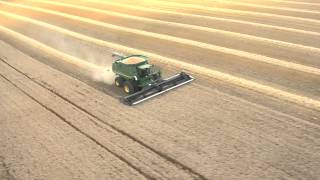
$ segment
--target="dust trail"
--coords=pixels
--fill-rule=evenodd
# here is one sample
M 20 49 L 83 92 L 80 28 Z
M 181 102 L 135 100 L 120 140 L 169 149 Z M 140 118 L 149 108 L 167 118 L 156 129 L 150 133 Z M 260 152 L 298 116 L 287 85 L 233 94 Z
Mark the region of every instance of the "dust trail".
M 45 44 L 49 47 L 44 49 L 48 50 L 49 48 L 53 48 L 48 52 L 52 52 L 55 50 L 60 52 L 59 59 L 67 61 L 75 66 L 75 68 L 80 67 L 79 71 L 86 76 L 91 78 L 93 81 L 102 82 L 111 85 L 113 83 L 115 76 L 111 69 L 112 64 L 113 60 L 111 56 L 112 49 L 104 48 L 93 46 L 87 43 L 82 41 L 76 40 L 67 35 L 55 32 L 45 33 L 33 28 L 28 28 L 26 25 L 26 31 L 31 34 L 43 40 L 42 44 Z M 0 26 L 8 26 L 5 24 L 1 21 Z
M 95 66 L 94 70 L 91 69 L 89 74 L 85 74 L 93 80 L 98 82 L 102 82 L 110 85 L 113 83 L 115 76 L 111 68 L 113 60 L 111 57 L 112 50 L 110 49 L 98 47 L 89 44 L 82 41 L 75 40 L 74 38 L 70 38 L 70 36 L 63 34 L 54 32 L 46 33 L 32 32 L 34 33 L 38 33 L 41 39 L 43 39 L 44 43 L 55 49 L 64 53 L 72 56 L 78 58 L 78 61 L 82 61 L 87 62 Z M 33 28 L 29 30 L 27 31 L 35 31 Z
M 72 43 L 66 35 L 50 34 L 50 36 L 43 34 L 31 29 L 34 33 L 38 33 L 39 36 L 46 36 L 45 42 L 51 45 L 50 47 L 30 38 L 27 37 L 21 34 L 19 34 L 1 25 L 0 26 L 0 32 L 8 35 L 13 36 L 21 41 L 31 45 L 38 49 L 56 57 L 60 60 L 62 60 L 71 64 L 76 68 L 82 71 L 81 73 L 89 77 L 93 80 L 97 82 L 102 82 L 110 85 L 113 83 L 115 76 L 111 69 L 112 60 L 110 55 L 110 58 L 102 58 L 102 54 L 97 54 L 93 51 L 91 51 L 91 47 L 82 47 L 81 44 L 74 42 Z M 105 51 L 110 54 L 111 52 Z
M 70 55 L 78 58 L 82 60 L 96 65 L 96 69 L 89 74 L 92 80 L 98 82 L 102 82 L 110 85 L 114 83 L 115 74 L 113 73 L 111 68 L 113 60 L 111 58 L 111 52 L 106 49 L 105 50 L 90 46 L 87 46 L 87 44 L 83 44 L 80 42 L 76 42 L 65 35 L 54 34 L 50 34 L 48 37 L 47 34 L 43 34 L 46 36 L 45 38 L 51 46 L 58 50 Z
M 55 32 L 51 32 L 45 33 L 36 29 L 32 28 L 28 28 L 26 24 L 26 31 L 36 37 L 39 37 L 39 39 L 42 39 L 42 43 L 46 44 L 49 47 L 61 52 L 63 54 L 69 55 L 69 63 L 80 66 L 79 71 L 86 76 L 90 77 L 93 81 L 105 83 L 111 85 L 113 83 L 115 76 L 111 69 L 112 64 L 113 60 L 111 56 L 112 50 L 108 48 L 102 47 L 98 47 L 76 39 L 72 38 L 68 35 Z M 60 56 L 59 59 L 65 60 L 67 58 L 60 58 L 63 56 Z
M 104 68 L 106 69 L 101 69 L 95 72 L 93 72 L 91 76 L 93 80 L 99 82 L 103 82 L 110 85 L 113 84 L 115 78 L 115 74 L 112 72 L 111 68 Z
M 100 52 L 96 52 L 100 50 L 98 49 L 92 49 L 95 47 L 90 47 L 73 41 L 68 37 L 55 34 L 55 36 L 44 34 L 47 41 L 51 41 L 48 44 L 55 48 L 60 47 L 57 49 L 63 52 L 69 54 L 82 60 L 93 64 L 96 65 L 96 66 L 95 70 L 88 74 L 91 78 L 93 80 L 97 82 L 102 82 L 110 85 L 114 82 L 115 75 L 112 71 L 111 67 L 112 65 L 112 59 L 107 57 L 108 51 L 104 53 Z
M 111 54 L 107 51 L 98 53 L 102 49 L 95 49 L 95 47 L 88 46 L 80 42 L 76 42 L 65 35 L 53 33 L 49 36 L 45 33 L 40 34 L 46 37 L 41 37 L 47 42 L 44 44 L 50 44 L 50 46 L 62 52 L 78 58 L 81 62 L 81 60 L 95 65 L 95 69 L 90 70 L 90 74 L 87 74 L 91 79 L 97 82 L 102 82 L 110 85 L 113 83 L 115 76 L 111 69 L 112 61 L 106 54 Z

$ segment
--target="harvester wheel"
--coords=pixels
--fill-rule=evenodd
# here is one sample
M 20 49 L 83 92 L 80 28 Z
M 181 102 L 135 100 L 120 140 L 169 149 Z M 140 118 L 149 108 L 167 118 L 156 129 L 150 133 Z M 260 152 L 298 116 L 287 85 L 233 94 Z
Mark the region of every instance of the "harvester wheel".
M 120 77 L 116 77 L 115 80 L 115 85 L 118 87 L 122 87 L 124 82 L 124 79 Z
M 125 81 L 123 85 L 123 89 L 126 94 L 133 94 L 136 90 L 135 84 L 133 82 L 129 81 Z

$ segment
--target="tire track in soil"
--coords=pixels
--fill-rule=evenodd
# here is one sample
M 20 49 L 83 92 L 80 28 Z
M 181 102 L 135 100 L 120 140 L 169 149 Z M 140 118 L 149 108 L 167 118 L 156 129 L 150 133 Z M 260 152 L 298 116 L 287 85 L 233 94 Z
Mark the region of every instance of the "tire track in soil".
M 14 176 L 11 174 L 8 166 L 5 162 L 5 158 L 1 156 L 0 157 L 0 179 L 3 180 L 15 180 Z
M 272 168 L 272 166 L 269 168 L 273 169 L 277 169 L 278 170 L 277 168 Z M 41 83 L 41 81 L 38 82 Z M 50 87 L 50 86 L 49 85 L 49 87 Z M 100 117 L 101 117 L 101 116 L 100 115 Z M 210 154 L 210 153 L 209 152 L 209 154 Z M 279 171 L 280 171 L 280 170 L 279 169 Z
M 122 161 L 148 179 L 155 179 L 153 178 L 139 169 L 122 157 L 112 151 L 107 147 L 102 144 L 88 134 L 77 127 L 75 126 L 62 116 L 52 109 L 48 107 L 29 94 L 24 90 L 22 89 L 13 82 L 0 73 L 0 77 L 1 77 L 7 81 L 22 92 L 24 94 L 40 105 L 47 110 L 52 113 L 64 122 L 81 134 L 82 134 L 89 139 L 99 146 L 107 151 Z M 2 59 L 0 58 L 1 61 L 9 66 L 13 69 L 26 77 L 37 84 L 53 93 L 61 98 L 58 94 L 51 90 L 38 83 L 28 76 L 20 71 L 16 69 L 12 66 Z M 62 98 L 65 99 L 67 98 Z
M 104 121 L 95 115 L 91 113 L 85 109 L 79 106 L 71 101 L 66 97 L 63 96 L 51 89 L 50 89 L 43 85 L 39 83 L 26 74 L 17 69 L 11 65 L 1 58 L 0 57 L 0 61 L 1 61 L 16 71 L 40 86 L 45 89 L 59 97 L 70 104 L 74 106 L 86 114 L 94 118 L 100 122 L 110 127 L 121 134 L 138 143 L 147 149 L 155 153 L 161 157 L 176 165 L 178 168 L 188 172 L 197 179 L 199 179 L 206 180 L 207 178 L 190 168 L 181 163 L 180 162 L 164 153 L 157 150 L 146 144 L 142 141 L 134 137 L 128 133 L 118 128 L 111 124 Z M 46 106 L 23 90 L 1 74 L 0 75 L 0 76 L 7 80 L 8 81 L 20 90 L 29 97 L 35 101 L 46 109 L 54 114 L 70 126 L 81 133 L 101 147 L 105 149 L 112 154 L 136 170 L 144 176 L 149 179 L 155 179 L 139 169 L 122 157 L 115 153 L 111 151 L 105 146 L 86 133 L 69 122 L 62 116 L 60 115 L 52 109 Z
M 0 86 L 7 90 L 0 93 L 6 97 L 4 104 L 9 105 L 3 108 L 5 113 L 4 126 L 8 128 L 3 131 L 5 146 L 0 148 L 3 152 L 11 168 L 12 173 L 19 179 L 95 179 L 99 177 L 109 179 L 129 179 L 129 177 L 136 177 L 136 179 L 146 179 L 140 173 L 129 166 L 124 162 L 98 146 L 93 142 L 67 125 L 52 113 L 43 108 L 4 79 L 0 78 Z M 65 109 L 69 109 L 64 116 L 68 119 L 83 126 L 85 130 L 90 129 L 90 122 L 85 121 L 82 124 L 81 120 L 86 119 L 76 114 L 72 116 L 68 116 L 68 112 L 74 112 L 75 110 L 68 107 L 69 105 L 55 96 L 30 81 L 0 61 L 0 68 L 5 75 L 7 77 L 35 97 L 41 97 L 43 101 L 47 106 L 52 107 L 58 111 L 64 112 L 60 105 L 64 104 Z M 92 129 L 93 125 L 91 124 L 91 132 L 97 128 Z M 49 97 L 50 101 L 46 102 Z

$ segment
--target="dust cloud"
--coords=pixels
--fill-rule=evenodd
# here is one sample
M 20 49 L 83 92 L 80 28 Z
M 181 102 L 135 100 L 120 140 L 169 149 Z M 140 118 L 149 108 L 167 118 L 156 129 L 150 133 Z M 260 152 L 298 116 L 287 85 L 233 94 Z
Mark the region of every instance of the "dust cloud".
M 92 76 L 91 76 L 94 81 L 101 82 L 105 83 L 110 85 L 113 84 L 115 78 L 115 74 L 112 72 L 111 68 L 103 68 L 99 70 L 98 70 L 95 72 L 93 72 Z
M 113 73 L 111 68 L 113 60 L 111 57 L 111 53 L 106 50 L 101 49 L 101 47 L 97 48 L 93 47 L 88 44 L 83 44 L 70 42 L 69 38 L 63 37 L 63 41 L 59 41 L 59 45 L 65 52 L 82 60 L 86 61 L 95 65 L 99 67 L 89 75 L 94 81 L 98 82 L 102 82 L 110 85 L 113 84 L 115 78 L 115 74 Z
M 114 83 L 115 75 L 112 71 L 111 67 L 114 60 L 112 57 L 113 50 L 86 42 L 70 37 L 70 36 L 54 32 L 48 33 L 39 33 L 38 38 L 42 40 L 46 44 L 62 52 L 77 58 L 88 63 L 92 64 L 95 68 L 87 66 L 89 74 L 87 73 L 93 81 L 106 83 L 110 85 Z M 50 36 L 46 35 L 50 33 Z

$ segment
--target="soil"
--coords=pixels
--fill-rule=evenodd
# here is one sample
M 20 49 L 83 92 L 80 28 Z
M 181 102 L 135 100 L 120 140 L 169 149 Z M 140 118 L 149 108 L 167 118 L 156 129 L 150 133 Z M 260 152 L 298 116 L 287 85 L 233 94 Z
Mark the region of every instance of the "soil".
M 71 1 L 0 1 L 0 13 L 7 18 L 0 18 L 0 179 L 230 179 L 320 179 L 320 109 L 315 105 L 312 109 L 307 103 L 319 104 L 320 80 L 318 73 L 320 52 L 318 17 L 320 6 L 317 1 L 262 1 L 244 0 L 228 3 L 205 0 L 198 3 L 194 1 L 151 1 L 147 3 L 141 0 L 93 1 L 87 2 Z M 92 74 L 96 67 L 109 68 L 112 63 L 111 52 L 127 53 L 133 47 L 143 54 L 152 53 L 197 67 L 187 72 L 197 78 L 194 82 L 135 106 L 126 106 L 119 101 L 122 91 L 106 81 L 96 81 Z M 218 80 L 196 70 L 204 68 L 239 78 L 239 82 L 253 82 L 264 87 L 290 93 L 292 96 L 271 95 L 222 78 Z M 162 68 L 165 78 L 185 69 L 153 58 L 149 60 Z M 296 104 L 286 97 L 306 100 Z M 289 63 L 290 67 L 278 64 L 272 62 Z M 302 72 L 301 67 L 308 67 Z M 13 6 L 18 4 L 26 6 Z

